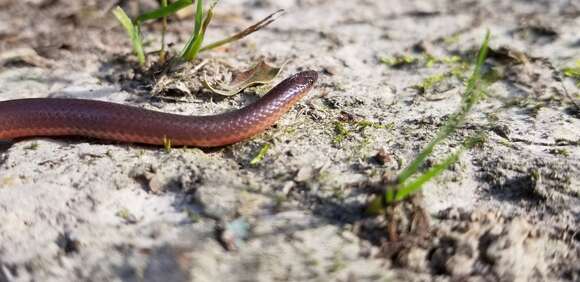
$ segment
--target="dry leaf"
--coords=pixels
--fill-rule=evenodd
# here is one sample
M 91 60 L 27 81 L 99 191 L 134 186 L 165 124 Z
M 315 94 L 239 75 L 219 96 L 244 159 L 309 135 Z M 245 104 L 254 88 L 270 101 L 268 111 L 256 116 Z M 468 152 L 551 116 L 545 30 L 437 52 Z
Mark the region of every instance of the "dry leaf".
M 275 67 L 268 64 L 263 60 L 261 61 L 253 67 L 245 71 L 234 73 L 233 72 L 232 79 L 229 83 L 220 83 L 212 85 L 205 76 L 203 82 L 208 89 L 217 94 L 225 96 L 232 96 L 240 92 L 249 87 L 259 85 L 266 84 L 272 81 L 280 72 L 283 67 L 283 65 L 279 67 Z

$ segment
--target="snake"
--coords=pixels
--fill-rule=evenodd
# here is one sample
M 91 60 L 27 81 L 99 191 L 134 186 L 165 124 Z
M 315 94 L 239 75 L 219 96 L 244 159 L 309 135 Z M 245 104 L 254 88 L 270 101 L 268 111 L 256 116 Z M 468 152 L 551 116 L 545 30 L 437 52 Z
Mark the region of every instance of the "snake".
M 69 136 L 81 136 L 122 142 L 155 145 L 178 145 L 200 147 L 218 147 L 233 144 L 250 138 L 266 130 L 274 124 L 313 88 L 318 78 L 317 72 L 309 70 L 297 73 L 283 80 L 257 101 L 243 108 L 215 115 L 189 116 L 162 112 L 116 103 L 84 99 L 62 98 L 35 98 L 0 101 L 0 140 L 13 140 L 23 138 Z

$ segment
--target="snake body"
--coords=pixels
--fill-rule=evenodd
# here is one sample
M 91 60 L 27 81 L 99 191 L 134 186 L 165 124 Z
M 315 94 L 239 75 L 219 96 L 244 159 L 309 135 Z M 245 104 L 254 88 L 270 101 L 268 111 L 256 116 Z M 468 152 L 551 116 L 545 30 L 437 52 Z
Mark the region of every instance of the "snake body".
M 228 145 L 247 139 L 265 130 L 272 125 L 296 103 L 307 94 L 317 80 L 317 73 L 313 71 L 304 71 L 287 78 L 277 85 L 258 101 L 241 109 L 221 114 L 208 116 L 187 116 L 160 112 L 119 104 L 92 100 L 47 98 L 23 99 L 11 100 L 0 102 L 0 140 L 40 136 L 84 136 L 126 142 L 159 145 L 163 145 L 169 140 L 172 145 L 186 145 L 198 147 L 212 147 Z

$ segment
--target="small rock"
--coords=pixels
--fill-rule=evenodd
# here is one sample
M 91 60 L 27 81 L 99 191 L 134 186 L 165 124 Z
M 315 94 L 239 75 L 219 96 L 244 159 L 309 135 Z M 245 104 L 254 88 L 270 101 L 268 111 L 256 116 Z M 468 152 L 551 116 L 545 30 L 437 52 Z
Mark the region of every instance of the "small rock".
M 300 168 L 295 178 L 295 181 L 300 182 L 304 182 L 313 178 L 314 173 L 314 169 L 312 167 L 308 166 L 303 166 L 305 167 Z
M 385 165 L 386 163 L 390 163 L 393 159 L 392 160 L 392 155 L 389 153 L 383 148 L 381 148 L 376 154 L 374 157 L 375 160 L 381 165 Z

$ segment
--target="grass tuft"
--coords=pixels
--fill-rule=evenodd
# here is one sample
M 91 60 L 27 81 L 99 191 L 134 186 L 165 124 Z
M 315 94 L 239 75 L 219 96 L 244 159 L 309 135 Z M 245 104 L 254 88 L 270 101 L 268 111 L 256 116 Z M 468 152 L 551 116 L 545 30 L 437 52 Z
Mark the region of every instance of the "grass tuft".
M 136 22 L 140 22 L 139 23 L 150 20 L 154 20 L 167 17 L 178 12 L 178 11 L 187 7 L 193 4 L 193 0 L 179 0 L 175 2 L 168 5 L 166 4 L 161 6 L 161 8 L 150 11 L 145 13 L 141 15 L 136 18 Z M 167 0 L 162 0 L 165 1 Z M 198 1 L 201 2 L 203 1 Z
M 213 16 L 213 9 L 217 3 L 216 0 L 209 9 L 204 20 L 203 11 L 203 0 L 197 0 L 197 5 L 196 9 L 194 29 L 192 35 L 187 43 L 181 53 L 181 57 L 187 61 L 191 61 L 196 58 L 201 48 L 205 35 L 206 30 Z
M 113 11 L 114 15 L 124 28 L 128 35 L 131 40 L 134 52 L 137 57 L 140 64 L 143 65 L 145 64 L 145 56 L 141 37 L 140 26 L 139 24 L 134 24 L 129 17 L 123 10 L 123 9 L 117 6 Z
M 449 168 L 453 164 L 456 162 L 464 151 L 470 149 L 476 145 L 482 143 L 485 138 L 478 135 L 478 136 L 470 138 L 457 150 L 453 154 L 449 155 L 446 159 L 432 167 L 424 173 L 415 179 L 406 183 L 398 189 L 396 194 L 394 195 L 391 194 L 391 197 L 390 202 L 395 201 L 399 201 L 403 200 L 419 190 L 423 187 L 423 185 L 435 177 L 439 175 Z
M 466 89 L 459 109 L 453 114 L 449 118 L 434 138 L 402 172 L 398 175 L 395 189 L 386 189 L 385 198 L 387 204 L 401 201 L 418 191 L 429 181 L 443 172 L 451 165 L 457 161 L 462 152 L 481 142 L 483 139 L 480 135 L 468 138 L 457 151 L 450 155 L 441 162 L 414 179 L 410 179 L 413 175 L 417 173 L 426 160 L 433 152 L 434 147 L 442 142 L 455 132 L 458 127 L 462 125 L 474 105 L 484 96 L 482 78 L 482 67 L 485 61 L 487 54 L 490 35 L 488 31 L 480 48 L 473 73 L 468 80 Z M 371 203 L 371 207 L 377 205 L 376 201 L 375 203 Z
M 279 10 L 253 25 L 229 37 L 212 43 L 202 47 L 207 29 L 213 17 L 213 10 L 220 0 L 214 0 L 208 9 L 204 14 L 204 4 L 203 0 L 198 0 L 194 2 L 196 4 L 194 26 L 191 36 L 181 51 L 180 58 L 186 61 L 192 61 L 197 58 L 199 53 L 217 48 L 226 44 L 232 43 L 241 39 L 267 26 L 274 21 L 283 13 L 283 10 Z M 160 55 L 159 61 L 164 62 L 166 57 L 165 50 L 165 35 L 167 28 L 167 17 L 176 13 L 180 10 L 194 4 L 193 0 L 179 0 L 169 5 L 167 0 L 162 0 L 160 8 L 145 13 L 139 16 L 133 21 L 129 17 L 120 7 L 116 7 L 112 12 L 125 29 L 131 40 L 134 51 L 141 65 L 145 65 L 145 54 L 143 50 L 143 43 L 140 28 L 141 24 L 146 21 L 161 19 L 163 25 L 162 29 Z
M 201 49 L 200 52 L 206 51 L 220 47 L 226 44 L 232 43 L 239 40 L 267 26 L 277 19 L 280 16 L 284 13 L 284 10 L 278 10 L 255 24 L 245 29 L 238 33 L 226 38 L 209 44 Z

